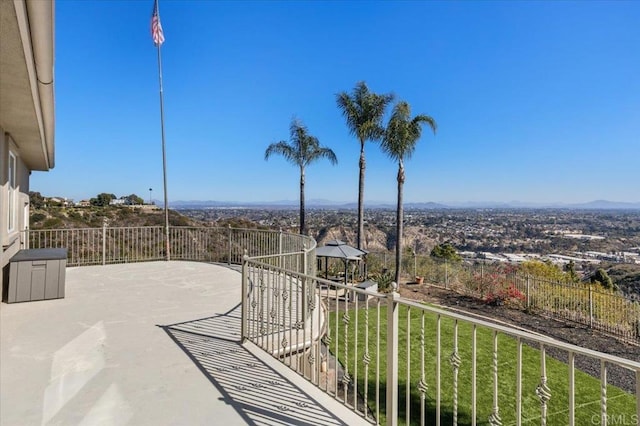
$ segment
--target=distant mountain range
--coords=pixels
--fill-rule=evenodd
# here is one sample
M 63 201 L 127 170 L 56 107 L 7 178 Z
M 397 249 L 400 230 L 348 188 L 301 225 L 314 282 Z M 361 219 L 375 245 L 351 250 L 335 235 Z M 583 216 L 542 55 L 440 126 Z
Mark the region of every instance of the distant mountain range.
M 560 203 L 532 203 L 515 201 L 505 202 L 463 202 L 447 203 L 425 202 L 408 202 L 403 205 L 405 209 L 425 210 L 434 209 L 482 209 L 486 208 L 497 209 L 569 209 L 592 210 L 640 210 L 640 202 L 621 202 L 602 200 L 596 200 L 591 202 L 566 204 Z M 284 200 L 265 202 L 205 201 L 194 200 L 196 201 L 174 201 L 169 203 L 171 208 L 186 209 L 229 208 L 248 208 L 271 209 L 299 208 L 299 201 Z M 313 199 L 306 202 L 306 207 L 310 209 L 343 209 L 348 210 L 357 208 L 357 202 L 344 203 L 321 199 Z M 365 201 L 366 209 L 395 209 L 395 202 Z M 162 205 L 161 201 L 156 204 Z

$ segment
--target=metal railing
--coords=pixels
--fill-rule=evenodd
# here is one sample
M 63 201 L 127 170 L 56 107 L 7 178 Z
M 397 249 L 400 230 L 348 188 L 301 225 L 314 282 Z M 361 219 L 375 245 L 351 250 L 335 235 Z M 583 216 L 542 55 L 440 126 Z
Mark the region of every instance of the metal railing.
M 640 414 L 640 363 L 568 344 L 540 335 L 450 312 L 403 299 L 396 293 L 384 294 L 287 270 L 247 256 L 243 264 L 243 337 L 253 342 L 318 387 L 373 423 L 399 424 L 517 424 L 581 425 L 586 424 L 637 424 Z M 613 387 L 608 379 L 609 374 L 617 378 Z
M 299 271 L 287 253 L 296 253 L 305 250 L 313 260 L 308 262 L 310 268 L 315 267 L 315 240 L 309 237 L 280 231 L 223 227 L 178 227 L 172 226 L 169 230 L 171 249 L 171 259 L 176 260 L 185 260 L 240 264 L 244 255 L 257 256 L 270 255 L 269 261 L 292 270 Z M 166 258 L 164 228 L 160 226 L 142 227 L 104 227 L 98 228 L 27 230 L 22 233 L 22 248 L 66 248 L 68 255 L 67 266 L 94 265 L 162 260 Z M 282 254 L 283 256 L 274 258 L 273 254 Z M 305 272 L 316 271 L 308 268 Z
M 506 272 L 502 264 L 459 262 L 449 262 L 428 257 L 409 257 L 403 267 L 403 275 L 408 277 L 423 276 L 426 283 L 433 284 L 479 299 L 486 303 L 507 304 L 511 307 L 535 312 L 548 317 L 580 323 L 616 336 L 628 341 L 640 342 L 640 302 L 626 297 L 613 291 L 607 291 L 598 285 L 555 281 L 520 273 L 513 268 Z M 386 266 L 385 254 L 369 253 L 370 271 Z
M 402 299 L 396 293 L 384 294 L 316 277 L 315 241 L 308 237 L 274 231 L 221 228 L 172 227 L 170 231 L 172 259 L 230 263 L 242 262 L 242 335 L 372 423 L 399 424 L 563 424 L 637 424 L 640 414 L 640 363 L 567 344 L 539 335 L 453 313 Z M 31 248 L 67 247 L 70 266 L 160 260 L 165 258 L 162 227 L 102 228 L 95 229 L 30 231 L 24 234 L 23 246 Z

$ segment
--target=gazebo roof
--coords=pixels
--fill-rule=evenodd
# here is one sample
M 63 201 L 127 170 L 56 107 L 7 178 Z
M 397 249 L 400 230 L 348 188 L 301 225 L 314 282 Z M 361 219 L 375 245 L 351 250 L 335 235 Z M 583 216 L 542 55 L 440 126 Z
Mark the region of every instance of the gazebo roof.
M 327 242 L 325 246 L 318 247 L 316 250 L 316 256 L 323 257 L 340 258 L 350 260 L 360 260 L 362 255 L 368 254 L 367 252 L 351 246 L 340 240 L 333 240 Z

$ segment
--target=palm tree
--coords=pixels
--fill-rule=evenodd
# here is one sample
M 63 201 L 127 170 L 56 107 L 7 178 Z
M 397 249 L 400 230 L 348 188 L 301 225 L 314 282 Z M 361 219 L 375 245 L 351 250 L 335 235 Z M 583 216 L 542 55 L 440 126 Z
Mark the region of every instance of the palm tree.
M 402 246 L 403 224 L 403 186 L 405 179 L 404 161 L 410 158 L 415 150 L 416 143 L 421 136 L 422 130 L 422 123 L 426 123 L 432 130 L 435 134 L 437 127 L 435 120 L 429 116 L 421 114 L 411 118 L 411 111 L 408 102 L 401 101 L 394 108 L 383 137 L 381 145 L 382 150 L 386 154 L 393 160 L 398 161 L 397 188 L 396 235 L 397 236 L 396 247 L 396 261 L 395 282 L 399 283 L 400 275 Z
M 340 93 L 336 95 L 337 104 L 346 120 L 347 125 L 352 135 L 356 136 L 360 143 L 359 176 L 358 199 L 358 215 L 357 248 L 362 249 L 362 240 L 364 232 L 364 196 L 365 158 L 364 145 L 367 140 L 373 141 L 380 140 L 384 133 L 382 122 L 386 107 L 391 103 L 394 97 L 392 94 L 384 94 L 380 95 L 370 92 L 365 82 L 359 82 L 355 86 L 351 95 L 345 92 Z
M 305 167 L 311 163 L 321 158 L 327 158 L 333 165 L 337 164 L 337 158 L 334 152 L 330 149 L 325 147 L 321 147 L 318 139 L 309 134 L 307 127 L 300 121 L 294 118 L 291 122 L 290 127 L 290 143 L 283 141 L 270 144 L 265 152 L 265 161 L 274 154 L 278 154 L 282 156 L 290 163 L 299 167 L 300 171 L 300 234 L 306 234 L 305 219 L 305 195 L 304 191 L 305 179 Z

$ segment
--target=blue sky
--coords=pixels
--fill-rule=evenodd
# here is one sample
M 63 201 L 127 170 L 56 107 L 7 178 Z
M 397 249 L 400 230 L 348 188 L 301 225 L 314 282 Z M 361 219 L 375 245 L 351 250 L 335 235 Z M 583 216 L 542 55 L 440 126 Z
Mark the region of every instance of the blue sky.
M 349 133 L 335 102 L 335 93 L 351 90 L 362 79 L 376 92 L 391 92 L 412 105 L 412 112 L 429 114 L 439 123 L 437 136 L 425 131 L 407 167 L 406 202 L 514 201 L 535 202 L 581 202 L 593 200 L 640 201 L 640 2 L 517 2 L 215 1 L 160 0 L 160 14 L 166 40 L 162 47 L 169 200 L 269 201 L 298 199 L 298 170 L 278 157 L 263 161 L 267 145 L 287 138 L 291 117 L 299 117 L 322 144 L 334 150 L 340 163 L 318 162 L 307 168 L 306 198 L 348 202 L 357 200 L 359 144 Z M 136 193 L 147 199 L 151 186 L 154 199 L 162 199 L 162 157 L 160 131 L 157 54 L 149 33 L 153 1 L 56 1 L 56 169 L 32 174 L 31 190 L 78 199 L 109 191 L 119 196 Z M 394 201 L 396 196 L 396 166 L 372 143 L 367 143 L 366 201 Z

